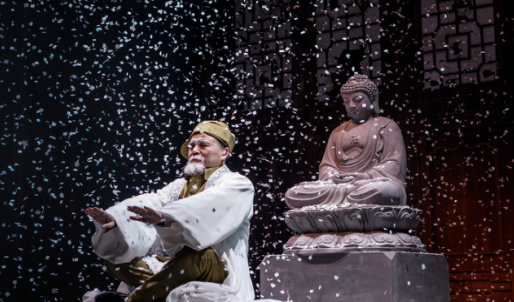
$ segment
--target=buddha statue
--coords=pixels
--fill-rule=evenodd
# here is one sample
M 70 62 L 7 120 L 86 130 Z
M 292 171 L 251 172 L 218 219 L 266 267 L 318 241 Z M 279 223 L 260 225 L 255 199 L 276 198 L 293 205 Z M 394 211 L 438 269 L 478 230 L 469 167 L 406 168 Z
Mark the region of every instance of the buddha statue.
M 401 132 L 397 124 L 390 119 L 379 116 L 378 87 L 364 75 L 354 75 L 342 86 L 340 91 L 349 119 L 331 133 L 320 165 L 318 181 L 303 182 L 289 189 L 285 195 L 285 201 L 290 210 L 285 213 L 285 222 L 295 233 L 284 246 L 284 253 L 312 254 L 323 253 L 345 253 L 351 251 L 393 250 L 400 251 L 425 251 L 425 247 L 419 238 L 411 234 L 421 220 L 421 210 L 406 206 L 405 178 L 406 172 L 406 153 Z
M 276 297 L 287 293 L 289 300 L 302 300 L 306 296 L 318 301 L 392 301 L 399 297 L 414 301 L 420 296 L 429 297 L 426 301 L 449 301 L 448 265 L 444 256 L 427 254 L 426 247 L 414 231 L 421 221 L 422 210 L 406 206 L 405 178 L 406 174 L 406 152 L 401 132 L 397 124 L 390 119 L 379 116 L 378 90 L 376 85 L 364 75 L 354 75 L 342 86 L 340 91 L 349 119 L 331 132 L 319 169 L 318 181 L 303 182 L 286 191 L 285 200 L 290 209 L 284 213 L 285 223 L 294 233 L 283 246 L 283 255 L 268 255 L 261 264 L 261 292 L 263 297 Z M 312 281 L 320 287 L 314 293 Z
M 393 120 L 379 116 L 380 111 L 378 101 L 379 95 L 377 86 L 364 75 L 353 75 L 341 88 L 340 92 L 348 115 L 350 119 L 335 129 L 330 135 L 319 170 L 319 181 L 303 182 L 286 191 L 285 200 L 286 204 L 292 209 L 298 209 L 308 206 L 315 206 L 319 207 L 328 206 L 375 205 L 404 206 L 406 202 L 406 195 L 404 182 L 406 173 L 406 157 L 404 143 L 401 132 L 398 126 Z

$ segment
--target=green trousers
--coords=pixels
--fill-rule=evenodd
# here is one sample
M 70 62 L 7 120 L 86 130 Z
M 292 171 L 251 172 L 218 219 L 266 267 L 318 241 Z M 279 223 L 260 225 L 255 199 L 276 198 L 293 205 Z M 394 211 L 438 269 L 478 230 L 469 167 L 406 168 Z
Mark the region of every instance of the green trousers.
M 129 263 L 115 265 L 107 261 L 104 262 L 108 272 L 115 278 L 129 285 L 137 288 L 129 297 L 127 301 L 135 302 L 150 301 L 155 301 L 164 302 L 169 292 L 179 286 L 192 281 L 202 281 L 218 283 L 222 283 L 228 275 L 218 253 L 211 248 L 209 248 L 199 251 L 194 250 L 188 247 L 185 247 L 171 259 L 164 257 L 157 257 L 159 261 L 164 262 L 168 261 L 164 266 L 161 271 L 156 274 L 152 273 L 147 265 L 141 258 L 137 258 Z

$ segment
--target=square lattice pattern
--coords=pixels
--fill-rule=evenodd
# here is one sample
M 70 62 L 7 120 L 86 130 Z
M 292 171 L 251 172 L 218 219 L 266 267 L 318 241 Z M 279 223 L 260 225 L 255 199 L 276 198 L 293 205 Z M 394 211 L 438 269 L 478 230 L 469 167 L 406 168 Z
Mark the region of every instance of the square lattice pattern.
M 494 20 L 493 0 L 422 0 L 421 12 L 422 18 L 424 77 L 424 90 L 434 90 L 444 87 L 451 87 L 455 85 L 476 84 L 497 80 L 497 69 L 495 29 Z
M 288 1 L 272 1 L 263 4 L 258 1 L 250 1 L 246 2 L 237 2 L 236 8 L 237 50 L 236 57 L 237 79 L 237 101 L 245 105 L 244 110 L 260 110 L 265 108 L 282 107 L 291 103 L 292 90 L 292 74 L 291 7 Z
M 357 73 L 366 75 L 380 85 L 381 67 L 381 45 L 380 10 L 378 0 L 317 0 L 316 5 L 316 31 L 317 65 L 318 101 L 325 101 L 337 97 L 341 85 L 345 83 L 349 77 Z

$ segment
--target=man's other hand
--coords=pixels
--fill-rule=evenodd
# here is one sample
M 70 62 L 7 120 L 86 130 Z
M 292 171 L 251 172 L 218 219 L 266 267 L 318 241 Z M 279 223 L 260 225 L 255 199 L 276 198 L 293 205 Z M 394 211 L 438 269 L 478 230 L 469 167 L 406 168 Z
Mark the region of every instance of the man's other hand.
M 103 209 L 95 207 L 91 207 L 86 209 L 85 210 L 85 214 L 86 214 L 94 219 L 93 220 L 101 224 L 103 229 L 110 229 L 116 226 L 116 223 L 113 216 L 110 214 L 104 211 Z
M 128 205 L 127 210 L 136 214 L 138 215 L 134 216 L 130 216 L 130 219 L 155 225 L 164 222 L 164 218 L 161 212 L 156 211 L 151 208 L 145 206 L 143 207 L 133 206 L 129 206 Z

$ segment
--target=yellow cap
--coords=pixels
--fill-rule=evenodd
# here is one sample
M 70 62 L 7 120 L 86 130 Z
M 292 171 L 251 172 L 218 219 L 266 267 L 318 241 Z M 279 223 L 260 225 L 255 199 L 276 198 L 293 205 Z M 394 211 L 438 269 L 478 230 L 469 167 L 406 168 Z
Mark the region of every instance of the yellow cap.
M 180 151 L 183 156 L 187 159 L 189 150 L 188 145 L 193 135 L 200 133 L 205 133 L 217 139 L 223 143 L 227 148 L 228 146 L 231 153 L 233 149 L 235 144 L 235 136 L 231 132 L 227 124 L 217 121 L 202 121 L 195 127 L 189 138 L 185 141 L 181 147 Z

